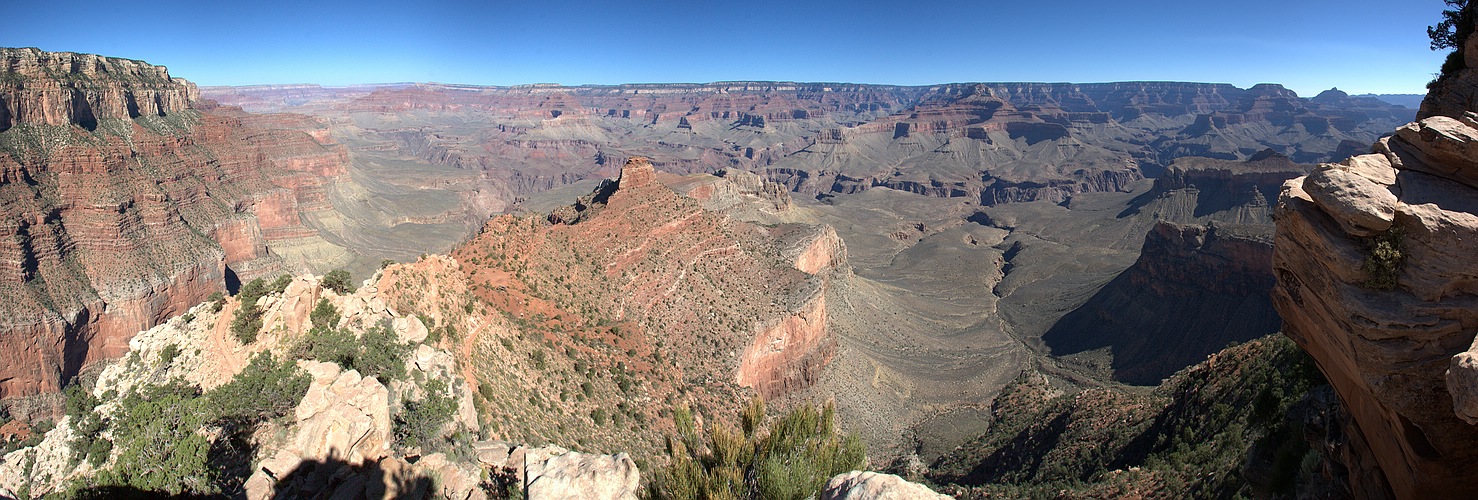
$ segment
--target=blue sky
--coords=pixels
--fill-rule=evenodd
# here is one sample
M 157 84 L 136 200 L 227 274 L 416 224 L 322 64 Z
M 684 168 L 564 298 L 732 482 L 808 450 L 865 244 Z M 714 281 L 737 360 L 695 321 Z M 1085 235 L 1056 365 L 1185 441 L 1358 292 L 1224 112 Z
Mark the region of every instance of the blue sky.
M 705 82 L 727 80 L 774 80 L 914 84 L 972 81 L 1070 81 L 1181 80 L 1231 83 L 1243 87 L 1265 82 L 1281 83 L 1308 97 L 1334 86 L 1353 93 L 1421 93 L 1445 55 L 1429 51 L 1425 27 L 1438 21 L 1442 0 L 1249 0 L 1214 2 L 1178 0 L 1072 1 L 874 1 L 826 2 L 754 0 L 704 1 L 527 1 L 436 2 L 253 1 L 119 2 L 11 0 L 5 10 L 0 45 L 93 53 L 147 60 L 204 86 L 285 83 L 343 84 L 411 81 L 499 85 L 545 83 Z

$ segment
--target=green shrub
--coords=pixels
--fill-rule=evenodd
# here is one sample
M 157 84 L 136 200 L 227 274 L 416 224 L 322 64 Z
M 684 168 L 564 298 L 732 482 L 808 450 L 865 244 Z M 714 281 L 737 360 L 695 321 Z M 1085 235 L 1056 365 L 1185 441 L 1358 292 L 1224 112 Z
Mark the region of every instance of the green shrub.
M 71 444 L 73 464 L 86 458 L 95 465 L 105 460 L 111 450 L 112 442 L 100 436 L 101 431 L 106 427 L 106 423 L 94 409 L 101 401 L 76 383 L 64 389 L 65 411 L 69 418 L 76 437 Z
M 357 287 L 352 284 L 350 272 L 340 269 L 336 269 L 325 274 L 320 283 L 320 286 L 326 289 L 332 290 L 341 295 L 346 295 L 355 291 Z
M 252 280 L 245 285 L 238 291 L 237 296 L 243 307 L 255 304 L 258 298 L 267 294 L 268 288 L 267 283 L 260 278 L 257 278 Z
M 448 385 L 440 379 L 433 379 L 424 384 L 426 395 L 419 401 L 404 401 L 402 410 L 394 419 L 394 431 L 399 444 L 406 447 L 419 447 L 424 448 L 437 444 L 441 429 L 450 420 L 456 411 L 456 400 L 448 394 Z
M 341 316 L 337 308 L 330 303 L 328 299 L 325 298 L 320 300 L 310 314 L 310 321 L 313 329 L 324 329 L 333 328 L 338 322 Z
M 236 311 L 230 326 L 231 332 L 242 345 L 247 345 L 256 341 L 259 331 L 263 325 L 262 319 L 263 311 L 253 302 L 248 305 L 244 305 Z
M 167 366 L 172 363 L 173 360 L 177 358 L 181 351 L 177 344 L 169 344 L 162 349 L 159 356 L 161 365 L 163 366 Z
M 216 494 L 221 492 L 217 482 L 220 477 L 217 468 L 209 463 L 210 441 L 198 431 L 205 423 L 205 405 L 198 388 L 175 380 L 167 385 L 141 387 L 125 396 L 112 427 L 114 442 L 110 448 L 116 448 L 118 459 L 112 468 L 101 471 L 94 480 L 100 486 L 118 486 L 173 495 L 191 494 L 200 495 Z
M 1392 228 L 1367 240 L 1367 254 L 1362 269 L 1366 276 L 1363 286 L 1378 290 L 1392 290 L 1398 285 L 1398 277 L 1404 256 L 1403 251 L 1403 233 L 1401 229 L 1393 226 Z
M 291 284 L 293 277 L 289 274 L 282 274 L 268 287 L 268 293 L 284 293 L 289 285 Z
M 384 383 L 388 383 L 390 379 L 402 378 L 405 374 L 405 357 L 410 351 L 410 346 L 400 342 L 398 337 L 390 327 L 387 320 L 365 331 L 360 338 L 362 349 L 354 364 L 354 368 L 366 376 L 374 376 Z
M 356 338 L 353 333 L 343 329 L 313 328 L 291 351 L 294 357 L 337 363 L 345 369 L 357 370 L 363 376 L 374 377 L 387 384 L 391 380 L 403 377 L 405 373 L 404 360 L 411 346 L 399 342 L 399 338 L 390 327 L 388 321 L 382 321 Z
M 669 466 L 657 471 L 648 487 L 650 498 L 734 498 L 802 499 L 816 496 L 827 479 L 839 473 L 863 468 L 866 464 L 864 447 L 855 435 L 841 436 L 834 427 L 834 408 L 830 402 L 819 410 L 808 403 L 765 425 L 764 402 L 757 398 L 739 415 L 744 430 L 736 431 L 720 425 L 712 425 L 706 439 L 701 436 L 688 409 L 682 406 L 672 412 L 678 435 L 668 437 Z
M 244 429 L 263 421 L 285 415 L 299 404 L 311 384 L 311 378 L 290 359 L 276 360 L 272 354 L 263 352 L 253 356 L 248 365 L 229 382 L 214 389 L 208 395 L 211 420 L 229 429 Z
M 207 297 L 207 302 L 211 303 L 211 311 L 214 313 L 219 313 L 223 308 L 225 301 L 225 296 L 219 291 L 215 291 Z
M 277 286 L 280 282 L 284 289 L 286 285 L 281 278 L 270 285 L 260 278 L 256 278 L 244 285 L 237 295 L 240 302 L 240 307 L 236 312 L 230 327 L 233 334 L 243 345 L 251 344 L 257 339 L 258 333 L 263 326 L 262 319 L 263 312 L 257 305 L 258 299 L 270 293 L 281 293 Z M 290 283 L 290 277 L 285 275 L 288 279 Z

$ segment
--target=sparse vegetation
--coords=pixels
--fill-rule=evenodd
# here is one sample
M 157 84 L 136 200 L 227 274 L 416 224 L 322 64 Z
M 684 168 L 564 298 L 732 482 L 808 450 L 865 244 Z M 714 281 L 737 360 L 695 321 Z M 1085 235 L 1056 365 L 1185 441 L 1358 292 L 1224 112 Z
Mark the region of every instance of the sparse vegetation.
M 1466 69 L 1466 62 L 1464 52 L 1464 43 L 1474 30 L 1475 17 L 1468 0 L 1443 0 L 1449 8 L 1440 13 L 1442 18 L 1436 25 L 1426 27 L 1431 50 L 1453 49 L 1444 61 L 1439 73 L 1428 85 L 1429 90 L 1437 83 L 1457 74 L 1461 70 Z
M 410 346 L 402 343 L 386 321 L 382 322 L 366 330 L 358 337 L 348 330 L 331 328 L 314 328 L 292 348 L 293 357 L 338 363 L 346 370 L 352 369 L 367 377 L 374 377 L 385 383 L 405 375 L 404 359 L 410 350 Z
M 162 349 L 159 356 L 161 366 L 167 366 L 173 362 L 173 360 L 177 358 L 181 351 L 178 345 L 174 344 L 169 344 Z
M 357 287 L 352 283 L 351 276 L 348 271 L 340 269 L 336 269 L 326 273 L 320 282 L 320 286 L 333 291 L 341 295 L 346 295 L 354 292 Z
M 100 401 L 76 384 L 68 389 L 66 408 L 78 437 L 72 444 L 73 460 L 85 459 L 96 468 L 105 464 L 111 453 L 118 459 L 92 477 L 76 479 L 69 487 L 69 492 L 87 492 L 102 487 L 119 487 L 178 495 L 217 495 L 237 488 L 249 471 L 248 436 L 263 421 L 284 415 L 299 403 L 311 380 L 290 360 L 277 361 L 272 355 L 265 353 L 255 356 L 244 370 L 228 383 L 205 393 L 195 386 L 176 379 L 161 385 L 143 384 L 123 396 L 111 419 L 103 420 L 95 410 Z M 224 431 L 213 439 L 209 429 Z M 111 438 L 102 437 L 104 429 Z
M 216 291 L 209 295 L 206 300 L 210 305 L 211 311 L 214 313 L 219 313 L 223 308 L 225 301 L 225 297 L 223 293 L 219 291 Z
M 312 328 L 318 330 L 331 328 L 335 327 L 340 318 L 340 311 L 325 298 L 319 301 L 310 313 L 310 321 Z
M 394 429 L 398 445 L 408 448 L 427 448 L 439 443 L 441 429 L 451 420 L 457 409 L 455 400 L 449 393 L 447 383 L 439 379 L 431 379 L 424 386 L 426 394 L 420 401 L 408 400 L 404 402 L 401 412 L 395 416 Z
M 240 305 L 233 318 L 230 328 L 233 334 L 242 345 L 250 344 L 256 341 L 258 332 L 262 327 L 262 318 L 263 312 L 257 304 L 259 298 L 269 294 L 281 294 L 291 282 L 291 277 L 286 274 L 269 284 L 260 278 L 254 279 L 243 286 L 237 295 Z
M 235 429 L 244 429 L 266 420 L 283 416 L 299 403 L 312 381 L 290 358 L 279 361 L 270 353 L 261 353 L 252 357 L 248 365 L 230 382 L 215 389 L 208 394 L 212 420 L 225 427 Z
M 649 497 L 658 499 L 729 498 L 802 499 L 815 496 L 828 478 L 839 473 L 864 468 L 866 464 L 864 448 L 856 435 L 841 435 L 834 426 L 834 407 L 829 403 L 819 410 L 807 403 L 772 421 L 766 421 L 763 401 L 757 398 L 740 415 L 742 430 L 736 431 L 724 425 L 712 424 L 706 437 L 701 435 L 689 408 L 679 407 L 672 412 L 678 435 L 668 437 L 669 466 L 657 471 L 648 488 Z
M 73 453 L 72 460 L 76 462 L 86 458 L 94 467 L 101 464 L 112 450 L 112 441 L 99 435 L 107 424 L 95 410 L 101 402 L 79 384 L 73 384 L 65 389 L 65 411 L 77 436 L 70 445 Z
M 219 468 L 209 463 L 211 442 L 197 430 L 206 425 L 205 401 L 198 388 L 178 381 L 163 385 L 147 385 L 126 395 L 111 426 L 117 460 L 111 468 L 103 470 L 90 481 L 95 485 L 130 487 L 145 491 L 165 492 L 172 495 L 191 494 L 214 494 L 219 492 Z
M 1367 255 L 1361 269 L 1366 274 L 1366 279 L 1362 284 L 1367 288 L 1378 290 L 1392 290 L 1397 286 L 1399 274 L 1404 256 L 1403 251 L 1403 238 L 1404 234 L 1400 227 L 1393 226 L 1391 229 L 1367 240 Z
M 1290 409 L 1324 381 L 1311 359 L 1287 337 L 1275 335 L 1224 350 L 1212 361 L 1179 372 L 1149 396 L 1129 394 L 1110 388 L 1091 389 L 1075 394 L 1050 397 L 1044 378 L 1025 376 L 998 395 L 990 430 L 933 465 L 929 478 L 957 496 L 1018 498 L 1069 497 L 1125 497 L 1154 491 L 1171 498 L 1227 498 L 1249 496 L 1263 487 L 1278 495 L 1292 495 L 1296 486 L 1311 479 L 1298 465 L 1312 453 L 1299 423 L 1289 418 Z M 1266 483 L 1257 485 L 1249 468 L 1272 472 Z

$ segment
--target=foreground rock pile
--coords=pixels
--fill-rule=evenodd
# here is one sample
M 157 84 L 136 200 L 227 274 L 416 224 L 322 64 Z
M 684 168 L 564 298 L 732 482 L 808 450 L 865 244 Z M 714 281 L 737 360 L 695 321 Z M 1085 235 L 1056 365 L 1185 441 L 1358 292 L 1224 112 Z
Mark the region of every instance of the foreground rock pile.
M 316 277 L 299 277 L 278 292 L 262 296 L 257 303 L 265 319 L 254 340 L 243 344 L 230 332 L 233 318 L 242 305 L 235 300 L 200 304 L 187 313 L 132 338 L 129 355 L 102 370 L 90 392 L 99 402 L 94 411 L 106 422 L 122 419 L 126 395 L 178 383 L 204 391 L 207 399 L 249 367 L 252 356 L 265 352 L 288 357 L 314 326 L 314 308 L 326 303 L 339 313 L 332 325 L 367 339 L 371 328 L 387 328 L 397 348 L 406 350 L 398 376 L 364 374 L 340 363 L 300 359 L 294 363 L 306 376 L 306 392 L 284 416 L 267 421 L 250 434 L 249 470 L 235 493 L 250 498 L 485 498 L 490 491 L 581 491 L 595 489 L 612 493 L 608 498 L 634 498 L 640 475 L 630 457 L 582 454 L 555 447 L 535 447 L 483 439 L 471 391 L 451 353 L 427 343 L 427 329 L 418 317 L 403 315 L 386 306 L 377 280 L 348 295 L 321 288 Z M 22 448 L 0 457 L 0 496 L 37 495 L 83 487 L 100 477 L 113 477 L 115 467 L 163 465 L 129 463 L 117 448 L 92 460 L 83 460 L 90 452 L 77 444 L 84 434 L 74 416 L 63 417 L 37 446 Z M 432 435 L 453 436 L 453 447 L 406 444 L 400 421 L 409 418 L 413 401 L 429 401 L 433 389 L 449 401 L 448 418 Z M 212 423 L 195 431 L 222 446 L 227 434 Z M 117 439 L 122 429 L 105 428 L 102 439 Z M 484 479 L 502 474 L 507 484 L 491 484 Z

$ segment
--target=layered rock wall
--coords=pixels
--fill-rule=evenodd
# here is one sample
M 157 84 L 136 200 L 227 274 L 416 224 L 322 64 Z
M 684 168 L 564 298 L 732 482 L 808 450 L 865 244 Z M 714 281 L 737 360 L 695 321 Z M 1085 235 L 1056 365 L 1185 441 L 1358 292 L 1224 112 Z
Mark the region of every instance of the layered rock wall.
M 33 49 L 0 49 L 0 101 L 6 122 L 0 125 L 0 246 L 0 353 L 0 399 L 54 391 L 90 364 L 125 353 L 128 339 L 229 285 L 293 268 L 308 269 L 302 257 L 275 247 L 328 247 L 302 215 L 332 210 L 325 193 L 347 169 L 347 150 L 303 131 L 301 121 L 245 117 L 237 110 L 201 104 L 204 111 L 188 107 L 197 97 L 192 83 L 170 77 L 162 66 L 93 55 L 43 52 Z
M 1274 303 L 1285 322 L 1285 332 L 1313 356 L 1353 416 L 1350 432 L 1360 433 L 1385 477 L 1351 477 L 1353 490 L 1366 496 L 1391 494 L 1399 498 L 1444 497 L 1463 490 L 1478 462 L 1478 426 L 1466 422 L 1467 405 L 1475 393 L 1468 352 L 1478 329 L 1478 271 L 1472 260 L 1478 245 L 1478 136 L 1478 117 L 1469 113 L 1458 119 L 1436 115 L 1399 128 L 1394 136 L 1377 142 L 1374 153 L 1327 165 L 1284 186 L 1277 212 Z M 1429 102 L 1446 102 L 1442 96 L 1429 96 Z
M 131 119 L 146 115 L 162 116 L 184 110 L 199 97 L 199 92 L 193 83 L 170 76 L 166 68 L 140 61 L 66 52 L 44 52 L 34 48 L 0 48 L 0 131 L 22 124 L 51 125 L 78 125 L 91 129 L 104 119 Z
M 828 334 L 825 295 L 816 297 L 798 311 L 776 321 L 769 321 L 756 325 L 753 338 L 741 356 L 736 381 L 740 386 L 753 388 L 768 399 L 814 384 L 835 353 L 837 341 Z

